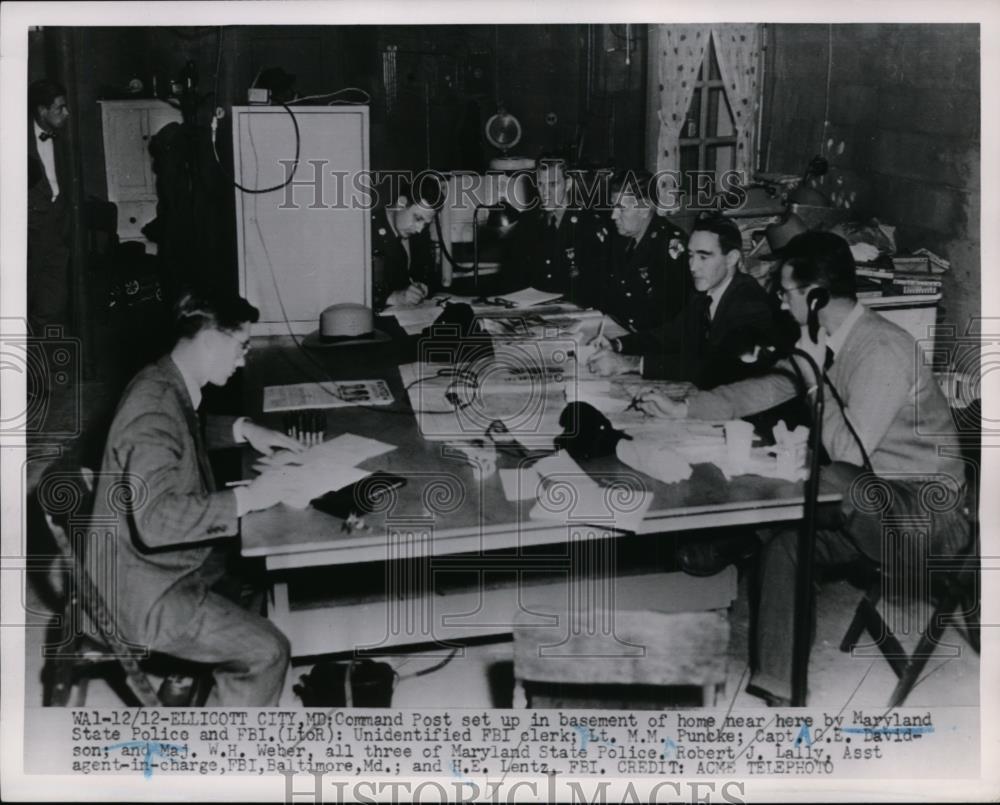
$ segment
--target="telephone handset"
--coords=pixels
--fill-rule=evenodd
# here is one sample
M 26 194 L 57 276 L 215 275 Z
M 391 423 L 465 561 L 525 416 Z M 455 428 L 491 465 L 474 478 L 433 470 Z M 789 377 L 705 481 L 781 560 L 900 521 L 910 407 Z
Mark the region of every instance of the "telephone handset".
M 830 298 L 829 291 L 824 288 L 815 288 L 810 290 L 807 296 L 806 301 L 808 311 L 807 326 L 808 333 L 811 339 L 814 344 L 818 343 L 819 330 L 820 326 L 818 315 L 819 310 L 827 305 Z

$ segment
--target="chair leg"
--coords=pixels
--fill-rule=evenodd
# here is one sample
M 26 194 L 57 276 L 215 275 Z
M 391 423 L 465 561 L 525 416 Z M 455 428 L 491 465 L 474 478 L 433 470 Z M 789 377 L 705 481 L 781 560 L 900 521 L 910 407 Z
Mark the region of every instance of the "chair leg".
M 854 617 L 840 646 L 842 652 L 850 652 L 856 647 L 862 632 L 866 632 L 872 639 L 892 668 L 897 677 L 902 676 L 907 666 L 908 655 L 883 619 L 871 597 L 867 594 L 859 603 Z
M 702 706 L 708 708 L 717 706 L 719 698 L 722 696 L 725 683 L 717 683 L 712 682 L 702 685 Z
M 65 659 L 52 657 L 47 660 L 42 670 L 43 698 L 43 706 L 66 707 L 70 705 L 70 701 L 76 680 L 76 666 L 73 661 Z
M 855 614 L 840 644 L 840 651 L 844 653 L 849 653 L 856 645 L 865 629 L 865 618 L 864 605 L 868 599 L 862 599 L 855 610 Z
M 89 682 L 89 677 L 85 674 L 78 678 L 75 686 L 76 694 L 74 707 L 85 707 Z
M 513 691 L 512 706 L 513 709 L 523 709 L 527 708 L 527 697 L 524 684 L 521 680 L 516 680 Z
M 947 610 L 940 608 L 936 609 L 917 647 L 906 663 L 890 699 L 888 707 L 895 707 L 902 706 L 934 651 L 942 636 L 944 629 L 941 625 L 944 616 L 952 610 L 953 606 Z
M 160 707 L 161 703 L 147 676 L 136 660 L 120 656 L 119 661 L 125 672 L 128 687 L 134 694 L 142 706 L 149 707 Z

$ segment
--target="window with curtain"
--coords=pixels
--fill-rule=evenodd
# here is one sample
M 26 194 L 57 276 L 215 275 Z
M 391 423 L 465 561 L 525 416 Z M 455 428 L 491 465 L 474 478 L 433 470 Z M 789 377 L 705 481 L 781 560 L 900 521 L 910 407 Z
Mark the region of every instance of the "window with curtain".
M 721 175 L 736 168 L 737 137 L 733 113 L 720 70 L 713 38 L 710 42 L 694 83 L 694 90 L 678 141 L 680 171 L 684 177 L 684 188 L 688 197 L 692 195 L 694 188 L 694 178 L 700 171 L 713 177 L 713 187 L 718 187 Z
M 690 199 L 698 172 L 712 175 L 716 187 L 723 173 L 732 170 L 740 171 L 749 178 L 754 168 L 757 111 L 760 103 L 758 75 L 761 35 L 759 24 L 721 24 L 717 25 L 657 25 L 651 31 L 650 56 L 654 75 L 658 78 L 658 107 L 654 110 L 658 118 L 657 149 L 655 163 L 657 171 L 679 172 L 686 199 Z

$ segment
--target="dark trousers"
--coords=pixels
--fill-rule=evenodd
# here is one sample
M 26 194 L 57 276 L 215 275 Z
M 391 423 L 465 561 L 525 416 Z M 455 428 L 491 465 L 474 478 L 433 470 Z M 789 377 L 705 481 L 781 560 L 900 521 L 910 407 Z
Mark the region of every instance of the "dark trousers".
M 200 571 L 197 579 L 174 588 L 157 603 L 150 617 L 150 649 L 178 658 L 213 665 L 214 685 L 206 702 L 207 707 L 256 707 L 277 706 L 290 657 L 290 645 L 285 635 L 267 619 L 244 608 L 233 599 L 238 593 L 231 581 L 223 576 L 225 569 L 224 557 L 213 553 Z
M 926 548 L 937 555 L 956 555 L 967 547 L 969 537 L 968 524 L 961 510 L 964 499 L 964 485 L 960 483 L 955 490 L 954 505 L 942 504 L 940 499 L 931 510 L 922 504 L 919 485 L 878 480 L 892 488 L 885 512 L 862 512 L 852 507 L 851 500 L 858 500 L 856 480 L 864 473 L 861 468 L 840 463 L 824 468 L 826 482 L 838 488 L 845 500 L 840 509 L 817 529 L 815 547 L 815 569 L 831 568 L 850 564 L 863 556 L 885 565 L 896 560 L 883 555 L 885 548 L 883 534 L 888 533 L 890 516 L 924 517 L 929 538 Z M 797 524 L 761 532 L 762 547 L 758 579 L 756 618 L 754 623 L 756 654 L 751 685 L 781 699 L 790 700 L 799 528 Z M 905 572 L 920 572 L 910 568 L 900 568 Z
M 62 336 L 69 334 L 71 306 L 69 262 L 70 252 L 66 242 L 65 204 L 61 200 L 54 205 L 42 210 L 29 209 L 29 223 L 27 237 L 27 313 L 32 336 L 45 337 L 45 326 L 59 325 L 63 328 Z

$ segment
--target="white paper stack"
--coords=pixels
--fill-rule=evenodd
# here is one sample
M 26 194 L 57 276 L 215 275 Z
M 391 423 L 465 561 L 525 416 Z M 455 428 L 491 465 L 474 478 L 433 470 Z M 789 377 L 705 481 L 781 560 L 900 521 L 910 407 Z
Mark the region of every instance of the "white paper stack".
M 359 462 L 397 449 L 394 445 L 351 433 L 346 433 L 300 453 L 284 451 L 258 462 L 263 475 L 275 475 L 291 492 L 285 502 L 292 507 L 305 508 L 312 499 L 331 491 L 336 491 L 360 480 L 374 471 L 356 467 Z
M 591 477 L 563 451 L 538 461 L 534 467 L 543 481 L 543 489 L 536 504 L 530 512 L 531 519 L 563 523 L 569 526 L 588 524 L 621 531 L 638 531 L 653 496 L 646 490 L 622 483 L 601 485 Z

